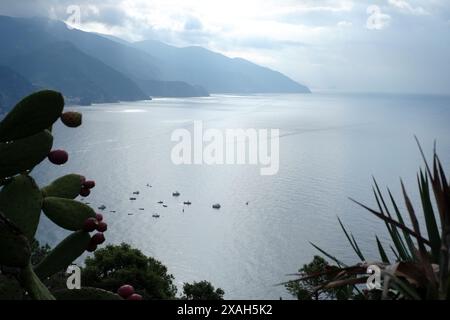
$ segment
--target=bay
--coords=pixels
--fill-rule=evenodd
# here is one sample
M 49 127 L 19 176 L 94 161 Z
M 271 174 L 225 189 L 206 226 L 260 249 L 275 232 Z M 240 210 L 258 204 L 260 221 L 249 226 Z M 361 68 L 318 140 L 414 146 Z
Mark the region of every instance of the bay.
M 95 207 L 105 204 L 104 216 L 108 223 L 107 242 L 116 244 L 125 242 L 162 261 L 174 276 L 179 287 L 185 282 L 207 280 L 225 290 L 227 299 L 292 299 L 280 283 L 289 280 L 302 264 L 309 262 L 318 252 L 310 245 L 310 241 L 348 262 L 358 261 L 337 223 L 337 215 L 353 233 L 365 254 L 372 259 L 378 259 L 374 238 L 376 233 L 387 243 L 384 224 L 350 201 L 351 197 L 372 206 L 376 204 L 372 195 L 372 175 L 376 177 L 381 187 L 389 186 L 400 201 L 400 177 L 404 178 L 408 190 L 417 206 L 416 171 L 423 164 L 413 135 L 419 138 L 427 154 L 431 158 L 434 139 L 437 139 L 438 152 L 446 169 L 450 164 L 450 97 L 419 95 L 343 94 L 317 93 L 310 95 L 254 95 L 246 96 L 216 95 L 206 98 L 168 99 L 67 108 L 83 112 L 83 126 L 76 129 L 67 128 L 58 123 L 54 128 L 55 138 L 54 148 L 66 149 L 71 157 L 66 165 L 58 167 L 45 162 L 33 171 L 41 185 L 69 172 L 81 173 L 98 184 L 86 201 Z M 191 130 L 195 120 L 201 120 L 206 128 L 226 129 L 231 128 L 280 129 L 280 168 L 277 175 L 261 177 L 258 165 L 173 165 L 170 156 L 175 143 L 170 140 L 173 131 L 182 128 Z M 67 234 L 44 218 L 38 229 L 38 239 L 43 243 L 56 244 Z M 221 203 L 221 210 L 211 209 L 213 203 Z M 139 191 L 135 201 L 130 201 L 134 191 Z M 181 192 L 179 198 L 171 197 L 174 191 Z M 160 200 L 167 204 L 167 209 L 158 204 Z M 182 206 L 184 201 L 192 202 L 191 206 Z M 153 218 L 152 214 L 160 214 L 160 219 Z

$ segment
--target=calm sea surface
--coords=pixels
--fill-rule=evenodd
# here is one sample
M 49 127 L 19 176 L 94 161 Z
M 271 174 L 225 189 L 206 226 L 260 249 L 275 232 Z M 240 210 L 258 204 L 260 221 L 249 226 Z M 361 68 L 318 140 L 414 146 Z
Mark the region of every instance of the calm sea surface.
M 301 95 L 213 96 L 208 98 L 164 99 L 132 103 L 109 104 L 71 108 L 83 112 L 84 122 L 81 128 L 71 129 L 56 124 L 54 148 L 67 149 L 71 158 L 65 166 L 57 167 L 46 162 L 33 172 L 39 182 L 46 183 L 65 173 L 74 172 L 96 180 L 97 186 L 87 201 L 95 207 L 105 204 L 104 214 L 109 225 L 108 243 L 127 242 L 162 261 L 175 277 L 177 284 L 205 279 L 226 290 L 226 298 L 274 299 L 291 297 L 279 283 L 291 279 L 287 274 L 296 272 L 301 265 L 310 261 L 316 252 L 309 242 L 316 244 L 348 262 L 357 261 L 337 223 L 337 215 L 352 232 L 369 258 L 377 259 L 374 237 L 377 233 L 387 242 L 384 225 L 350 201 L 348 196 L 374 206 L 371 188 L 371 175 L 375 176 L 383 188 L 389 186 L 395 195 L 399 195 L 399 178 L 403 177 L 412 197 L 417 199 L 416 172 L 422 164 L 413 136 L 418 135 L 427 154 L 431 156 L 433 141 L 437 138 L 439 154 L 446 168 L 450 168 L 450 98 L 435 96 L 355 95 L 312 94 Z M 173 165 L 170 156 L 175 143 L 170 140 L 172 131 L 181 127 L 192 131 L 193 120 L 202 120 L 205 128 L 280 128 L 280 169 L 276 176 L 260 176 L 259 166 L 243 165 L 214 166 L 198 165 Z M 38 239 L 54 245 L 66 234 L 44 218 L 39 228 Z M 136 201 L 130 201 L 133 191 L 140 191 Z M 217 211 L 210 207 L 219 202 L 223 207 Z M 176 189 L 182 194 L 178 199 L 171 196 Z M 190 200 L 192 205 L 183 209 L 182 202 Z M 168 204 L 167 209 L 158 204 L 161 200 Z M 158 220 L 151 216 L 156 213 L 161 214 Z

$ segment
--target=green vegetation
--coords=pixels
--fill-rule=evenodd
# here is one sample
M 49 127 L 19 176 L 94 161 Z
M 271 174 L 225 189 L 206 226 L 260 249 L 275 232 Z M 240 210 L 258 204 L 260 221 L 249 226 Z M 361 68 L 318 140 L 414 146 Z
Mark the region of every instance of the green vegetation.
M 191 284 L 185 283 L 183 287 L 183 291 L 184 295 L 183 295 L 182 299 L 189 300 L 223 300 L 224 291 L 220 288 L 215 289 L 213 285 L 207 281 L 203 281 L 199 282 L 195 282 Z
M 419 299 L 444 300 L 449 298 L 449 259 L 450 225 L 450 186 L 438 156 L 434 150 L 432 166 L 428 164 L 422 149 L 418 143 L 425 165 L 425 170 L 420 169 L 417 179 L 423 217 L 425 222 L 425 231 L 418 221 L 417 210 L 413 205 L 402 181 L 401 186 L 404 203 L 409 216 L 410 226 L 400 211 L 400 207 L 389 189 L 387 191 L 388 197 L 384 196 L 375 180 L 373 191 L 377 205 L 377 209 L 370 208 L 354 200 L 353 201 L 380 219 L 384 222 L 392 242 L 389 247 L 396 259 L 389 258 L 385 246 L 376 235 L 375 240 L 380 260 L 376 262 L 368 262 L 366 254 L 362 251 L 353 235 L 347 231 L 339 219 L 339 223 L 353 250 L 359 258 L 361 262 L 351 266 L 347 265 L 332 255 L 313 244 L 321 253 L 337 265 L 331 267 L 321 259 L 314 262 L 300 270 L 300 278 L 286 283 L 286 288 L 299 299 L 314 297 L 321 297 L 320 293 L 353 286 L 349 298 L 363 297 L 367 299 Z M 380 286 L 370 291 L 366 290 L 361 292 L 361 286 L 365 286 L 369 276 L 367 271 L 370 266 L 376 266 L 380 271 Z M 325 295 L 324 298 L 340 298 L 337 296 Z
M 61 116 L 68 127 L 78 127 L 81 123 L 81 115 L 74 112 L 63 114 L 64 100 L 60 93 L 48 90 L 35 93 L 25 98 L 16 105 L 0 123 L 0 198 L 0 278 L 2 279 L 0 287 L 0 299 L 21 299 L 52 300 L 56 299 L 44 283 L 49 278 L 68 267 L 74 260 L 87 250 L 92 251 L 105 240 L 102 232 L 91 237 L 89 233 L 97 229 L 97 224 L 92 229 L 86 230 L 85 225 L 87 219 L 95 219 L 99 228 L 102 219 L 92 208 L 74 199 L 89 186 L 95 185 L 79 174 L 69 174 L 58 179 L 48 186 L 41 189 L 31 175 L 33 169 L 47 157 L 52 163 L 60 165 L 68 161 L 68 154 L 63 150 L 51 150 L 53 143 L 52 126 Z M 35 236 L 42 212 L 57 225 L 73 232 L 52 250 L 41 248 L 35 242 Z
M 138 293 L 142 295 L 144 299 L 171 299 L 175 298 L 177 289 L 173 282 L 174 278 L 163 264 L 153 258 L 145 256 L 140 250 L 132 248 L 127 244 L 124 243 L 118 246 L 109 245 L 104 248 L 97 251 L 93 257 L 88 257 L 85 261 L 85 266 L 82 270 L 82 286 L 96 287 L 110 291 L 115 292 L 125 283 L 132 285 Z
M 306 264 L 299 270 L 298 274 L 302 279 L 302 281 L 294 280 L 288 282 L 284 285 L 290 294 L 291 294 L 299 300 L 333 300 L 331 299 L 345 300 L 354 297 L 353 288 L 352 286 L 346 285 L 336 288 L 323 288 L 319 285 L 323 283 L 329 282 L 333 280 L 332 276 L 324 271 L 336 270 L 336 266 L 331 266 L 325 259 L 319 256 L 315 256 L 312 262 Z
M 169 274 L 166 266 L 154 258 L 145 256 L 140 250 L 133 248 L 127 244 L 123 243 L 119 245 L 110 245 L 96 251 L 92 257 L 88 257 L 85 261 L 85 265 L 81 270 L 82 289 L 89 288 L 83 292 L 87 295 L 93 294 L 91 287 L 102 289 L 111 294 L 116 293 L 126 283 L 133 287 L 133 291 L 139 294 L 146 300 L 176 299 L 177 291 L 173 275 Z M 223 300 L 224 291 L 219 288 L 215 289 L 213 285 L 207 281 L 202 281 L 191 283 L 185 283 L 183 287 L 183 295 L 180 299 L 189 300 Z M 62 270 L 44 281 L 45 285 L 61 298 L 80 299 L 66 289 L 67 274 Z M 49 245 L 41 246 L 35 241 L 31 258 L 37 265 L 51 251 Z M 100 299 L 109 297 L 102 295 Z

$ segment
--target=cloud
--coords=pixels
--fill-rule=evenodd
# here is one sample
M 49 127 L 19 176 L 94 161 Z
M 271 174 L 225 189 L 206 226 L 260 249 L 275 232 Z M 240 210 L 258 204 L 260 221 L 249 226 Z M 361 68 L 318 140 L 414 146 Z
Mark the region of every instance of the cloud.
M 392 6 L 396 8 L 401 10 L 402 12 L 411 14 L 416 15 L 429 15 L 429 11 L 428 13 L 424 8 L 419 6 L 414 8 L 411 4 L 404 0 L 388 0 L 388 3 Z
M 231 50 L 235 50 L 235 48 L 246 49 L 250 48 L 252 49 L 275 50 L 279 50 L 284 48 L 293 47 L 304 47 L 309 45 L 301 41 L 289 40 L 272 40 L 266 37 L 262 36 L 257 37 L 253 36 L 250 36 L 246 38 L 237 38 L 228 42 L 222 45 L 221 49 Z
M 348 21 L 341 21 L 337 23 L 337 26 L 342 28 L 346 28 L 354 26 L 353 25 L 353 23 Z
M 391 19 L 391 16 L 382 12 L 379 6 L 373 5 L 372 5 L 367 8 L 367 11 L 366 11 L 369 16 L 366 22 L 366 28 L 370 30 L 382 30 L 388 27 L 390 23 Z
M 90 21 L 99 21 L 105 24 L 112 26 L 117 26 L 124 25 L 128 18 L 127 14 L 123 11 L 118 8 L 109 6 L 110 7 L 105 7 L 87 17 Z
M 184 27 L 185 30 L 199 30 L 203 29 L 203 25 L 201 21 L 198 18 L 194 17 L 188 17 L 185 22 Z
M 131 41 L 154 39 L 178 46 L 198 45 L 234 57 L 242 57 L 280 71 L 299 81 L 304 81 L 316 88 L 336 88 L 349 91 L 362 90 L 442 91 L 450 93 L 450 43 L 445 40 L 450 39 L 450 0 L 213 0 L 8 0 L 0 0 L 0 14 L 16 16 L 36 16 L 53 17 L 64 21 L 68 20 L 67 6 L 79 5 L 81 13 L 81 21 L 78 28 L 87 31 L 109 34 Z M 417 17 L 426 14 L 428 18 L 416 23 Z M 369 37 L 367 30 L 389 30 L 381 33 L 371 32 Z
M 304 0 L 302 1 L 295 1 L 288 5 L 280 6 L 278 1 L 273 3 L 272 14 L 279 15 L 283 13 L 288 14 L 292 14 L 299 13 L 304 14 L 322 12 L 330 12 L 334 13 L 343 12 L 349 12 L 353 9 L 354 3 L 350 0 Z

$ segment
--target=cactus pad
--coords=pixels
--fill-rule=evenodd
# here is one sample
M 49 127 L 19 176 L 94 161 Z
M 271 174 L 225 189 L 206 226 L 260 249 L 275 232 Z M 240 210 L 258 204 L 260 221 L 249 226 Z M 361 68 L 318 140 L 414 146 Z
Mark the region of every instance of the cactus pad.
M 78 231 L 71 234 L 67 237 L 59 244 L 35 267 L 35 271 L 40 279 L 44 279 L 60 271 L 64 270 L 85 251 L 89 243 L 90 239 L 90 234 L 82 231 Z
M 17 104 L 0 123 L 0 142 L 3 142 L 15 140 L 35 134 L 52 126 L 52 125 L 60 116 L 64 107 L 64 98 L 60 93 L 49 90 L 45 90 L 29 95 Z
M 30 257 L 31 253 L 31 249 L 29 243 L 27 239 L 13 223 L 7 219 L 4 215 L 0 213 L 0 265 L 3 265 L 11 267 L 25 267 L 29 262 Z
M 43 211 L 46 216 L 52 221 L 59 226 L 65 229 L 73 231 L 81 230 L 83 228 L 85 220 L 92 217 L 95 218 L 96 214 L 92 208 L 85 204 L 74 200 L 55 197 L 45 197 L 43 203 Z
M 34 236 L 37 229 L 40 217 L 43 199 L 42 194 L 35 182 L 30 176 L 24 175 L 17 175 L 0 191 L 0 209 L 6 217 L 12 221 L 30 241 L 34 240 Z
M 46 158 L 52 147 L 53 141 L 53 136 L 47 129 L 32 136 L 28 137 L 9 143 L 0 143 L 0 179 L 2 178 L 9 177 L 33 168 L 34 167 Z
M 70 174 L 59 178 L 54 181 L 46 187 L 42 189 L 44 196 L 49 197 L 57 197 L 69 199 L 74 199 L 79 195 L 82 185 L 82 176 L 77 174 Z
M 27 267 L 23 268 L 20 275 L 20 281 L 23 286 L 32 298 L 36 300 L 56 300 L 47 288 L 41 281 L 35 273 L 30 263 Z
M 57 179 L 41 190 L 30 175 L 33 168 L 47 158 L 51 162 L 59 165 L 67 162 L 68 154 L 65 150 L 52 150 L 53 143 L 52 126 L 60 117 L 64 125 L 75 128 L 82 124 L 82 115 L 77 112 L 62 113 L 64 106 L 64 98 L 59 92 L 45 90 L 33 94 L 20 101 L 0 123 L 0 299 L 56 300 L 41 280 L 47 278 L 64 269 L 84 253 L 88 249 L 105 241 L 102 232 L 91 238 L 89 233 L 84 231 L 86 222 L 90 217 L 94 222 L 92 230 L 106 230 L 106 224 L 97 223 L 95 211 L 85 204 L 74 200 L 79 194 L 84 194 L 96 184 L 92 181 L 87 181 L 82 175 L 70 174 Z M 58 245 L 33 269 L 31 255 L 32 249 L 30 245 L 34 240 L 42 210 L 57 225 L 73 232 Z M 85 288 L 80 291 L 60 293 L 74 299 L 84 299 L 106 300 L 121 299 L 117 295 L 93 288 Z

